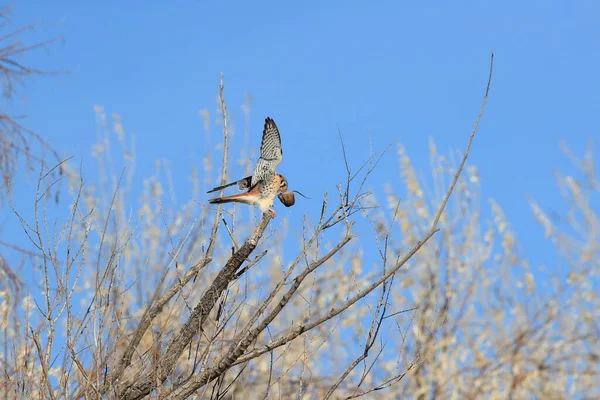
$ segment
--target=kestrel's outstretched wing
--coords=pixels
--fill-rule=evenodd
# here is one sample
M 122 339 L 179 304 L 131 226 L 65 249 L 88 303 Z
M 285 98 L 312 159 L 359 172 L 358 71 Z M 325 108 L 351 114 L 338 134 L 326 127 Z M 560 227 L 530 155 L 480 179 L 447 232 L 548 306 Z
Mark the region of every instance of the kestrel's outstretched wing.
M 220 186 L 214 188 L 207 192 L 207 193 L 211 193 L 220 190 L 237 184 L 239 190 L 243 190 L 249 188 L 250 186 L 251 181 L 252 177 L 250 176 L 237 181 L 231 182 L 227 184 Z
M 260 157 L 255 167 L 254 172 L 251 178 L 251 187 L 255 186 L 260 181 L 270 181 L 275 173 L 276 168 L 282 160 L 282 150 L 280 134 L 275 123 L 271 118 L 267 117 L 265 121 L 260 151 L 261 152 Z

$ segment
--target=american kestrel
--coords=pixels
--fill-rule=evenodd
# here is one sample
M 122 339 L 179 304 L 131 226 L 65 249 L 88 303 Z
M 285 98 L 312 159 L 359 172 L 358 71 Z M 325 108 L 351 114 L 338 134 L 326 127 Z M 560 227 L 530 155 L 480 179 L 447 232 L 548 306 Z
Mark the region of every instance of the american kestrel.
M 280 174 L 275 173 L 275 169 L 280 163 L 282 159 L 282 150 L 280 134 L 275 123 L 271 118 L 266 117 L 264 126 L 260 151 L 260 157 L 251 176 L 212 189 L 206 193 L 211 193 L 237 184 L 240 191 L 249 188 L 245 193 L 210 199 L 208 203 L 215 204 L 234 202 L 238 202 L 253 205 L 258 205 L 260 209 L 263 213 L 268 210 L 275 219 L 275 211 L 271 208 L 276 194 L 285 206 L 289 207 L 294 204 L 293 193 L 287 191 L 287 180 Z M 291 193 L 292 199 L 291 200 L 282 195 L 287 193 Z

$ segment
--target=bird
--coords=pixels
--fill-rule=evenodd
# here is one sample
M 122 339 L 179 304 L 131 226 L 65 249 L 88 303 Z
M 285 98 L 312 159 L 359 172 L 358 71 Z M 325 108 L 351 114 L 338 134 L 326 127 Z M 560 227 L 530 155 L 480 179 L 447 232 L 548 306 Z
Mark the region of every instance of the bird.
M 288 207 L 294 204 L 293 195 L 291 200 L 287 199 L 288 184 L 286 178 L 282 175 L 275 172 L 282 159 L 283 154 L 280 134 L 278 128 L 273 119 L 268 116 L 265 120 L 260 150 L 260 156 L 257 162 L 252 175 L 236 181 L 211 189 L 206 193 L 211 193 L 237 184 L 239 190 L 249 189 L 246 192 L 234 195 L 209 199 L 209 204 L 219 204 L 233 202 L 237 202 L 252 205 L 258 205 L 263 214 L 268 211 L 274 219 L 276 215 L 275 210 L 272 208 L 274 199 L 277 195 L 284 205 Z

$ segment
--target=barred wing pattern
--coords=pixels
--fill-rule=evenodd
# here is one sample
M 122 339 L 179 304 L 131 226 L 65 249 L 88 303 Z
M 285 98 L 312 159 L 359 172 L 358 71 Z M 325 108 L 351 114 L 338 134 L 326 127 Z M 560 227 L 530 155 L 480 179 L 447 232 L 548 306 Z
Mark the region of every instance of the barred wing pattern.
M 271 118 L 267 117 L 265 121 L 261 145 L 260 151 L 261 153 L 253 173 L 251 183 L 252 187 L 261 181 L 269 181 L 275 173 L 275 169 L 280 163 L 282 159 L 282 150 L 280 134 L 275 123 Z

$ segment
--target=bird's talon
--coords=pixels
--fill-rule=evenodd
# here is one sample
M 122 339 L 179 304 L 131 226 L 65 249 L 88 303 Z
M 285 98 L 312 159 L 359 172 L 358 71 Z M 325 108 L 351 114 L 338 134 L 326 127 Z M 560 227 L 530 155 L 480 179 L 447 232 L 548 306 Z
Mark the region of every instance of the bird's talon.
M 270 208 L 269 211 L 270 214 L 272 219 L 275 219 L 276 218 L 276 214 L 274 209 Z

